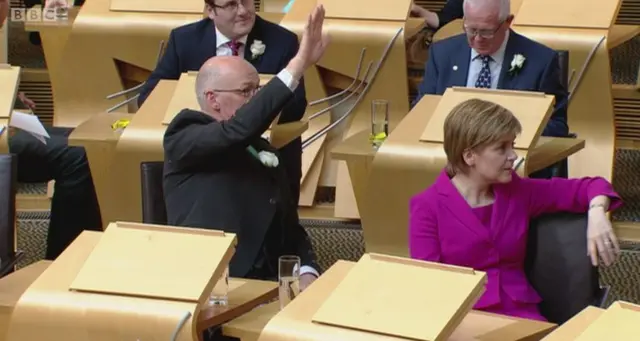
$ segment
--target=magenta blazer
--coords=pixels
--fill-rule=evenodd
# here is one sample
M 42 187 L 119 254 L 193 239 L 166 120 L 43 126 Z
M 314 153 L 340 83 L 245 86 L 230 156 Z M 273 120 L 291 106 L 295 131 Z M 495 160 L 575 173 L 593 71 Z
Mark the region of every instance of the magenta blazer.
M 410 202 L 409 246 L 411 258 L 467 267 L 486 272 L 488 280 L 485 292 L 473 308 L 478 309 L 486 308 L 500 303 L 500 288 L 516 302 L 529 303 L 538 303 L 541 299 L 529 283 L 524 272 L 524 268 L 529 222 L 530 218 L 546 213 L 559 212 L 586 212 L 591 199 L 599 195 L 606 195 L 612 199 L 610 210 L 621 205 L 620 197 L 613 191 L 611 184 L 602 178 L 563 179 L 554 177 L 552 180 L 521 178 L 514 172 L 511 183 L 494 185 L 493 189 L 495 197 L 490 230 L 484 227 L 465 200 L 453 185 L 444 170 L 432 186 L 412 198 Z

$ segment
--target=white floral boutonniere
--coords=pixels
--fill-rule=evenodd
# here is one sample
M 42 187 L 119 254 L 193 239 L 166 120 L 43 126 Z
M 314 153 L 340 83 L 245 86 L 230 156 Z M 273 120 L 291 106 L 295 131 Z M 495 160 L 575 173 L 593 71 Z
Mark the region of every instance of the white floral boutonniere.
M 526 58 L 521 54 L 515 54 L 511 62 L 509 71 L 508 72 L 512 75 L 516 75 L 523 67 L 526 60 Z
M 248 146 L 247 150 L 266 167 L 273 168 L 278 167 L 279 163 L 279 159 L 278 158 L 274 153 L 267 151 L 263 151 L 257 152 L 255 148 L 252 146 Z
M 250 47 L 250 51 L 252 54 L 252 59 L 255 59 L 264 54 L 265 50 L 266 50 L 266 46 L 262 41 L 258 40 L 254 40 L 251 46 Z

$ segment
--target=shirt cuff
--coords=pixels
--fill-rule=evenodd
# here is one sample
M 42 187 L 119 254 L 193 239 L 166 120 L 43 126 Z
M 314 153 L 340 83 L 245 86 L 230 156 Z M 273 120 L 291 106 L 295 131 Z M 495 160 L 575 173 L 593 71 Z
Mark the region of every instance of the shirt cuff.
M 320 276 L 317 270 L 310 266 L 305 265 L 300 267 L 300 275 L 302 275 L 308 273 L 312 274 L 317 277 L 319 277 Z
M 285 69 L 284 69 L 278 73 L 277 76 L 293 93 L 298 86 L 299 82 L 299 80 L 294 79 L 294 78 L 290 73 L 290 72 Z

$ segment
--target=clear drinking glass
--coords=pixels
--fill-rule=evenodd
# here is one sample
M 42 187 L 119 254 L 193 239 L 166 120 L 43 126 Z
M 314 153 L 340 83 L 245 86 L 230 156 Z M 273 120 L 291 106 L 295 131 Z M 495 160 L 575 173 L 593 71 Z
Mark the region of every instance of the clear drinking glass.
M 214 287 L 208 302 L 210 306 L 216 305 L 220 305 L 224 306 L 228 305 L 229 275 L 229 269 L 227 265 L 224 272 Z
M 300 293 L 299 286 L 299 282 L 301 262 L 298 256 L 287 255 L 279 257 L 278 269 L 279 273 L 279 293 L 280 309 L 283 309 L 288 304 Z
M 388 135 L 388 116 L 389 102 L 385 100 L 373 100 L 371 104 L 371 131 L 370 140 L 373 146 L 376 150 L 384 142 Z

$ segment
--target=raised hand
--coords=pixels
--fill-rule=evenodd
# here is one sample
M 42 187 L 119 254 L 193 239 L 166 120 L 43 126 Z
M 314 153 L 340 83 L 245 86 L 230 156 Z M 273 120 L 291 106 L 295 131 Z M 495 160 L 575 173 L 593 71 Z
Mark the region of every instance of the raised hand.
M 329 37 L 327 33 L 323 31 L 323 27 L 325 15 L 325 11 L 323 5 L 318 5 L 311 13 L 305 26 L 298 52 L 294 58 L 290 62 L 286 69 L 298 80 L 307 68 L 317 63 L 324 53 L 329 43 Z
M 318 5 L 309 16 L 308 20 L 305 27 L 297 56 L 305 62 L 305 67 L 308 67 L 317 63 L 324 53 L 329 42 L 329 37 L 327 33 L 323 31 L 323 27 L 325 16 L 325 10 L 322 5 Z

